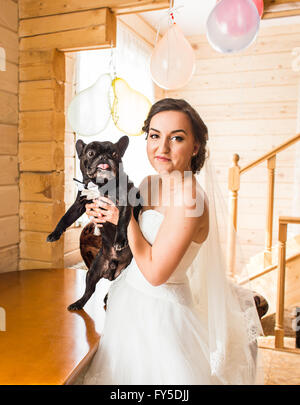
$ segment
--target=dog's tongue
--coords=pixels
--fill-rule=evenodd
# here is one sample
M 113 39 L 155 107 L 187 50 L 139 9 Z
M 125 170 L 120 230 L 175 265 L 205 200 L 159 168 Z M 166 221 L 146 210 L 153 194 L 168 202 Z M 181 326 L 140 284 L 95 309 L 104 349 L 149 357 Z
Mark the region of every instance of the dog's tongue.
M 109 165 L 106 163 L 101 163 L 103 164 L 99 164 L 98 167 L 99 168 L 104 170 L 109 169 Z

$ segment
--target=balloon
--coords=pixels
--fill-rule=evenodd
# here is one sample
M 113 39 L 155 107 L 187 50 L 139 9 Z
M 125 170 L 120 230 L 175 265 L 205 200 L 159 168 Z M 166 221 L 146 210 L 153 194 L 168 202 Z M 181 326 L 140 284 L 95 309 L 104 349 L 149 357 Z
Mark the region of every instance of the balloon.
M 110 93 L 112 81 L 110 74 L 102 74 L 93 85 L 77 94 L 71 102 L 68 108 L 67 116 L 72 129 L 79 134 L 83 136 L 91 136 L 97 134 L 105 129 L 111 117 L 110 98 Z
M 264 0 L 252 0 L 256 6 L 259 14 L 260 16 L 261 17 L 263 13 L 264 9 Z M 222 0 L 217 0 L 217 3 L 221 1 Z
M 238 52 L 248 47 L 256 38 L 260 24 L 260 16 L 253 0 L 221 0 L 214 8 L 210 14 L 207 21 L 207 28 L 206 32 L 208 40 L 212 47 L 219 52 L 225 53 Z
M 114 123 L 117 128 L 128 135 L 140 135 L 143 133 L 142 128 L 145 120 L 151 107 L 151 103 L 148 98 L 139 92 L 131 88 L 125 80 L 120 78 L 115 78 L 112 83 L 114 98 L 111 114 Z
M 261 17 L 263 13 L 264 9 L 264 1 L 262 0 L 252 0 L 256 6 L 259 14 L 260 16 Z
M 155 47 L 151 56 L 150 66 L 150 70 L 153 81 L 160 87 L 169 90 L 177 89 L 184 86 L 191 78 L 195 68 L 195 55 L 193 49 L 188 41 L 184 36 L 181 30 L 175 22 L 169 27 L 167 31 L 157 44 Z

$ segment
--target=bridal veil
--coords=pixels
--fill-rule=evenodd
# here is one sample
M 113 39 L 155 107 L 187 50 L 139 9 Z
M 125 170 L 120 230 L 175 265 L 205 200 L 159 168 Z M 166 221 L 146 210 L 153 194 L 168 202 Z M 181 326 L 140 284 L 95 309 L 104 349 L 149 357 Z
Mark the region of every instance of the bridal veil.
M 189 282 L 195 304 L 202 317 L 206 320 L 208 330 L 211 373 L 215 376 L 224 384 L 263 384 L 262 367 L 257 347 L 257 337 L 263 334 L 253 295 L 253 292 L 240 286 L 237 281 L 239 275 L 245 278 L 245 269 L 237 261 L 242 255 L 242 249 L 230 218 L 218 183 L 215 169 L 212 163 L 212 157 L 210 152 L 201 171 L 196 177 L 202 192 L 203 188 L 209 200 L 209 233 L 188 273 Z M 236 280 L 229 278 L 229 266 L 227 258 L 228 247 L 224 243 L 225 237 L 220 237 L 229 231 L 234 234 L 236 242 Z M 207 145 L 209 151 L 209 141 Z

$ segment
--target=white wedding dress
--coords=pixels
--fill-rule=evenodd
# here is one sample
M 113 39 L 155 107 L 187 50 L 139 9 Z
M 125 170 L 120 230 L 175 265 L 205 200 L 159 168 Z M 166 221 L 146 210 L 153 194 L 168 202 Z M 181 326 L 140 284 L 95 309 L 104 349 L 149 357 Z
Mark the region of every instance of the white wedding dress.
M 187 271 L 202 245 L 192 242 L 178 266 L 166 283 L 159 286 L 153 286 L 148 282 L 140 271 L 134 259 L 118 278 L 112 282 L 108 294 L 106 316 L 98 350 L 92 360 L 83 378 L 83 384 L 98 385 L 157 384 L 181 384 L 185 385 L 222 384 L 220 380 L 211 373 L 210 354 L 208 344 L 208 328 L 207 321 L 195 307 L 192 298 L 187 275 Z M 164 217 L 162 213 L 152 209 L 141 212 L 139 216 L 139 225 L 144 236 L 149 243 L 153 244 L 159 228 Z M 173 255 L 171 250 L 165 254 Z M 233 370 L 236 364 L 232 364 Z

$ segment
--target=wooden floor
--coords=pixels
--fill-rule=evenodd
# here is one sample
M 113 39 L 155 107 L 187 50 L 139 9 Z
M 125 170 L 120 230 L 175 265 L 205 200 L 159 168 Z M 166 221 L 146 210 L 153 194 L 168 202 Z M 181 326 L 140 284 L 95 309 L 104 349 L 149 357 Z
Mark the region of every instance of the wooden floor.
M 274 349 L 274 336 L 260 337 L 259 340 L 260 352 L 262 357 L 264 372 L 264 385 L 300 385 L 300 349 L 295 349 L 295 338 L 285 338 L 285 349 Z
M 53 269 L 31 270 L 0 274 L 0 350 L 0 386 L 5 384 L 12 385 L 50 385 L 75 384 L 97 349 L 102 329 L 104 324 L 105 312 L 103 308 L 103 299 L 108 289 L 110 283 L 106 280 L 99 282 L 95 293 L 85 306 L 84 310 L 71 312 L 66 309 L 69 304 L 80 298 L 85 288 L 85 282 L 86 270 L 71 268 L 67 269 Z M 300 385 L 300 350 L 295 353 L 291 352 L 272 350 L 273 336 L 260 338 L 260 351 L 263 362 L 265 385 Z M 286 338 L 286 347 L 295 347 L 294 339 Z M 3 331 L 3 312 L 5 316 L 5 327 Z
M 44 269 L 40 270 L 30 270 L 0 274 L 0 306 L 5 316 L 5 330 L 0 331 L 0 384 L 17 385 L 21 384 L 28 385 L 59 385 L 72 383 L 74 379 L 91 358 L 97 349 L 104 319 L 103 299 L 107 289 L 98 288 L 83 310 L 71 312 L 67 310 L 67 306 L 81 297 L 84 291 L 86 271 L 77 269 Z

